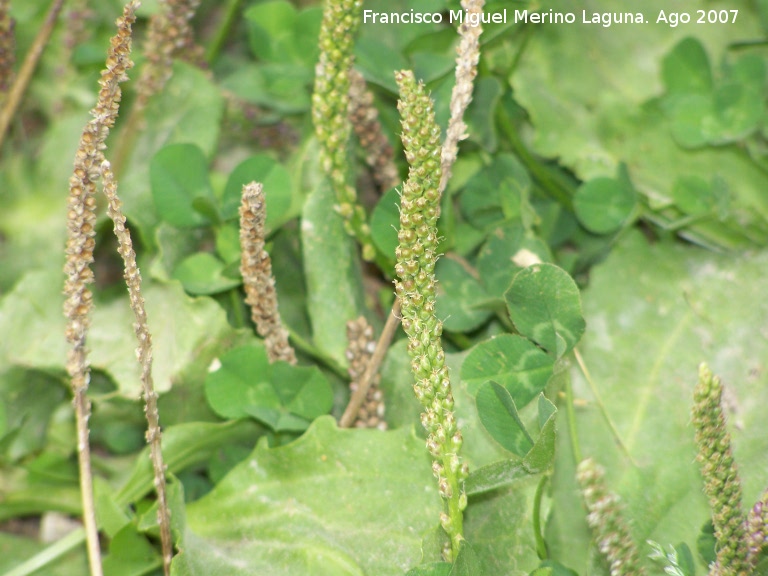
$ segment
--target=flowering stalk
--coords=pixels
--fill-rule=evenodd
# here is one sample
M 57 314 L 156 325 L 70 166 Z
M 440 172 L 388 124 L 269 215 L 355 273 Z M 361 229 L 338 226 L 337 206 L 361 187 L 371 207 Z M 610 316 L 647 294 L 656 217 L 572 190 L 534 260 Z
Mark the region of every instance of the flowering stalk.
M 321 159 L 322 167 L 334 190 L 338 204 L 337 209 L 343 218 L 347 232 L 356 237 L 361 244 L 364 259 L 371 260 L 376 256 L 364 208 L 358 203 L 355 190 L 349 183 L 350 168 L 347 156 L 347 147 L 351 131 L 351 124 L 348 116 L 350 83 L 350 71 L 353 61 L 354 36 L 360 22 L 362 0 L 327 0 L 322 21 L 319 39 L 320 56 L 316 68 L 315 86 L 312 98 L 312 113 L 316 134 L 321 147 Z
M 270 362 L 281 360 L 295 365 L 297 361 L 294 350 L 288 340 L 288 332 L 283 325 L 278 309 L 278 304 L 270 258 L 265 249 L 265 229 L 266 211 L 262 183 L 252 182 L 243 186 L 240 213 L 240 231 L 241 263 L 240 270 L 243 278 L 247 304 L 251 307 L 252 319 L 257 328 L 258 333 L 264 338 L 266 349 Z
M 138 344 L 136 351 L 137 358 L 141 367 L 141 379 L 145 404 L 145 413 L 148 424 L 146 439 L 150 449 L 150 456 L 153 467 L 155 489 L 158 499 L 157 517 L 160 530 L 164 572 L 165 576 L 169 576 L 173 550 L 170 521 L 170 512 L 167 503 L 165 469 L 161 447 L 161 431 L 157 401 L 158 396 L 154 388 L 152 374 L 152 339 L 148 325 L 144 299 L 141 290 L 142 277 L 137 265 L 131 237 L 117 192 L 117 185 L 109 161 L 103 160 L 101 167 L 103 190 L 108 202 L 107 212 L 114 225 L 114 232 L 118 241 L 118 250 L 124 262 L 124 277 L 129 294 L 130 305 L 135 317 L 134 329 Z
M 768 489 L 762 493 L 760 498 L 749 512 L 746 525 L 747 533 L 747 543 L 750 565 L 755 566 L 763 549 L 768 543 Z
M 415 379 L 414 392 L 424 408 L 421 418 L 422 424 L 428 433 L 427 447 L 433 458 L 433 471 L 438 480 L 439 492 L 445 503 L 445 509 L 441 516 L 441 525 L 450 538 L 450 550 L 445 554 L 450 561 L 456 558 L 463 536 L 463 511 L 468 503 L 462 484 L 468 473 L 466 464 L 462 464 L 459 453 L 463 441 L 454 416 L 454 401 L 441 342 L 442 324 L 435 315 L 436 284 L 434 273 L 438 248 L 437 225 L 439 203 L 440 159 L 440 131 L 435 122 L 432 102 L 410 71 L 402 71 L 395 74 L 400 91 L 398 107 L 401 117 L 403 145 L 411 169 L 401 194 L 399 245 L 396 252 L 396 292 L 402 304 L 402 325 L 409 339 L 408 350 Z
M 14 24 L 9 12 L 10 4 L 10 0 L 0 0 L 0 102 L 2 100 L 10 88 L 14 74 L 15 54 L 15 47 Z
M 721 401 L 723 389 L 721 382 L 703 363 L 699 369 L 699 379 L 694 391 L 693 421 L 698 452 L 697 459 L 701 466 L 701 471 L 704 481 L 704 491 L 708 498 L 713 514 L 713 522 L 717 544 L 717 560 L 712 572 L 722 575 L 746 575 L 751 573 L 744 514 L 742 510 L 742 492 L 741 483 L 731 449 L 731 439 L 727 429 Z
M 640 564 L 638 550 L 623 516 L 623 510 L 618 496 L 608 490 L 604 480 L 604 470 L 590 458 L 582 461 L 577 468 L 577 477 L 588 511 L 587 521 L 592 529 L 599 550 L 609 560 L 611 576 L 640 576 L 646 573 Z
M 367 89 L 365 80 L 359 72 L 353 69 L 349 71 L 350 83 L 350 89 L 349 93 L 350 103 L 349 116 L 356 135 L 366 154 L 366 161 L 373 171 L 373 177 L 380 189 L 387 190 L 399 184 L 400 180 L 397 168 L 394 162 L 393 149 L 383 132 L 378 117 L 378 112 L 373 105 L 373 94 Z
M 0 110 L 0 147 L 3 142 L 7 133 L 10 123 L 17 109 L 20 104 L 55 26 L 60 12 L 63 8 L 64 0 L 52 0 L 50 7 L 44 21 L 35 38 L 6 96 L 3 100 L 3 104 Z
M 90 404 L 86 395 L 90 376 L 86 344 L 92 306 L 92 295 L 87 286 L 93 282 L 93 272 L 90 266 L 93 261 L 95 226 L 95 181 L 99 178 L 106 138 L 117 117 L 121 95 L 119 83 L 127 79 L 126 71 L 134 65 L 130 58 L 132 26 L 138 2 L 132 1 L 125 7 L 122 18 L 117 20 L 118 32 L 112 39 L 105 69 L 99 82 L 101 86 L 96 107 L 91 112 L 93 118 L 84 128 L 75 158 L 73 174 L 70 178 L 69 187 L 66 258 L 64 271 L 66 275 L 64 313 L 67 319 L 66 338 L 71 347 L 68 354 L 67 369 L 73 390 L 78 434 L 78 452 L 83 512 L 91 574 L 97 576 L 102 575 L 90 462 L 88 419 L 90 415 Z
M 458 152 L 458 142 L 466 138 L 467 127 L 463 119 L 466 110 L 472 99 L 472 94 L 480 55 L 479 38 L 482 32 L 482 28 L 479 24 L 475 26 L 470 25 L 470 15 L 477 15 L 477 21 L 481 21 L 484 0 L 462 0 L 461 4 L 466 13 L 465 17 L 459 27 L 459 32 L 461 39 L 457 52 L 455 74 L 456 82 L 453 89 L 450 105 L 451 115 L 441 156 L 442 175 L 439 188 L 441 195 L 444 190 L 450 177 L 452 166 L 456 159 Z
M 354 394 L 363 383 L 366 371 L 372 360 L 376 347 L 376 342 L 373 337 L 373 328 L 362 315 L 355 320 L 350 321 L 346 324 L 348 344 L 346 355 L 349 365 L 348 372 L 350 376 L 350 390 Z M 385 406 L 382 392 L 379 386 L 381 376 L 377 373 L 371 377 L 371 382 L 366 391 L 364 400 L 355 415 L 353 426 L 360 428 L 377 428 L 385 431 L 388 425 L 384 419 Z

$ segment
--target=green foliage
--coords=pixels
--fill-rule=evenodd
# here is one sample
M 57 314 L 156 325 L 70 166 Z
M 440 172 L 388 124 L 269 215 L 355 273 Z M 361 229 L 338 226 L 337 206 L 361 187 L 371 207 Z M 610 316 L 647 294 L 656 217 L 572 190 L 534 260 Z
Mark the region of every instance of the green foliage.
M 216 413 L 226 419 L 237 419 L 251 416 L 277 432 L 300 432 L 306 429 L 311 421 L 330 410 L 333 398 L 330 383 L 316 367 L 296 367 L 283 362 L 270 364 L 264 347 L 241 346 L 230 350 L 219 359 L 220 365 L 209 371 L 205 384 L 207 400 Z
M 444 23 L 403 25 L 343 21 L 345 62 L 322 88 L 335 109 L 333 121 L 312 107 L 323 15 L 320 1 L 203 2 L 193 25 L 209 57 L 206 71 L 177 60 L 165 89 L 150 100 L 133 138 L 128 125 L 137 82 L 126 82 L 124 102 L 105 155 L 113 164 L 143 274 L 176 544 L 173 575 L 237 574 L 607 576 L 608 569 L 593 545 L 575 482 L 575 461 L 591 456 L 606 467 L 606 483 L 625 503 L 631 533 L 647 566 L 679 576 L 703 575 L 719 550 L 697 465 L 690 412 L 697 365 L 705 359 L 723 379 L 728 422 L 748 508 L 768 484 L 763 408 L 768 403 L 763 326 L 768 325 L 763 286 L 768 262 L 768 191 L 765 110 L 767 3 L 744 4 L 733 24 L 668 26 L 655 20 L 669 2 L 649 0 L 620 8 L 644 13 L 647 25 L 514 24 L 513 11 L 538 7 L 504 0 L 486 2 L 487 13 L 507 10 L 508 23 L 484 24 L 479 68 L 458 160 L 439 204 L 414 207 L 436 224 L 427 247 L 437 255 L 434 312 L 446 331 L 440 338 L 466 461 L 464 536 L 454 562 L 444 561 L 440 497 L 422 435 L 407 338 L 398 330 L 383 360 L 380 383 L 389 431 L 336 428 L 349 396 L 346 322 L 364 314 L 379 334 L 392 302 L 403 187 L 377 190 L 360 143 L 348 126 L 344 73 L 351 58 L 366 80 L 401 177 L 408 171 L 401 149 L 394 69 L 412 69 L 433 101 L 439 129 L 446 128 L 458 37 L 445 11 L 460 9 L 457 0 L 366 0 L 362 8 L 376 12 L 443 12 Z M 75 39 L 62 25 L 49 44 L 0 153 L 0 521 L 0 574 L 37 573 L 67 576 L 87 573 L 81 529 L 47 545 L 27 533 L 54 514 L 80 515 L 76 436 L 67 379 L 61 296 L 66 182 L 121 1 L 90 4 L 92 15 Z M 105 546 L 104 573 L 124 576 L 161 573 L 153 477 L 145 436 L 131 315 L 108 220 L 96 223 L 95 308 L 89 333 L 91 421 L 98 519 Z M 243 183 L 263 182 L 267 209 L 266 231 L 281 312 L 300 364 L 268 363 L 263 344 L 255 339 L 241 290 L 238 212 Z M 19 58 L 25 54 L 43 21 L 47 1 L 11 2 Z M 692 0 L 683 7 L 695 21 L 698 10 L 737 9 L 703 0 Z M 140 37 L 135 40 L 136 79 L 148 60 Z M 586 13 L 618 10 L 609 0 L 591 0 Z M 541 11 L 572 12 L 572 1 L 552 0 Z M 137 29 L 144 29 L 158 2 L 145 2 Z M 326 175 L 327 146 L 343 138 Z M 434 355 L 439 336 L 432 332 L 422 346 Z M 346 204 L 354 205 L 350 238 Z M 339 46 L 324 35 L 325 53 Z

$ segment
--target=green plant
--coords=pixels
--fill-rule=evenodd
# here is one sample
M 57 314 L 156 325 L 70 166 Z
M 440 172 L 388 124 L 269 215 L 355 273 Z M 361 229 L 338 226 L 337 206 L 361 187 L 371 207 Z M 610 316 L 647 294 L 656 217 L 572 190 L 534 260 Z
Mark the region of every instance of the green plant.
M 514 22 L 516 11 L 566 13 L 573 7 L 557 0 L 543 8 L 532 3 L 418 0 L 291 2 L 286 0 L 160 1 L 136 10 L 135 70 L 113 127 L 113 103 L 96 119 L 109 122 L 110 134 L 90 123 L 83 192 L 102 177 L 110 220 L 86 197 L 73 207 L 86 260 L 94 259 L 89 305 L 88 394 L 78 385 L 78 407 L 90 401 L 90 443 L 77 440 L 70 397 L 61 276 L 65 238 L 62 195 L 121 3 L 79 2 L 63 9 L 66 26 L 45 24 L 60 2 L 10 2 L 13 39 L 0 9 L 2 46 L 17 44 L 20 64 L 0 115 L 9 121 L 0 153 L 0 330 L 0 422 L 0 575 L 87 573 L 86 531 L 78 527 L 47 545 L 25 535 L 61 516 L 88 519 L 92 556 L 100 539 L 104 574 L 350 574 L 403 575 L 495 574 L 728 573 L 765 572 L 765 435 L 761 433 L 762 406 L 768 401 L 760 327 L 768 321 L 762 290 L 768 229 L 764 148 L 765 6 L 741 6 L 735 23 L 709 25 L 656 23 L 667 4 L 652 0 L 625 8 L 640 11 L 648 24 L 603 26 Z M 723 399 L 744 501 L 757 502 L 748 514 L 708 504 L 689 417 L 694 369 L 706 357 L 727 384 Z M 442 14 L 443 22 L 395 26 L 365 19 L 365 12 Z M 576 465 L 589 458 L 603 466 L 602 486 L 582 503 Z M 94 502 L 82 506 L 78 456 L 90 446 Z M 609 534 L 592 534 L 590 525 L 620 528 L 624 564 Z M 598 503 L 620 501 L 624 520 L 601 517 Z M 731 8 L 696 0 L 685 8 L 691 15 Z M 596 0 L 586 11 L 615 12 L 607 0 Z M 115 73 L 128 63 L 120 58 L 107 66 Z M 150 447 L 141 396 L 147 398 Z M 487 22 L 507 10 L 507 22 Z M 469 13 L 487 21 L 474 28 Z

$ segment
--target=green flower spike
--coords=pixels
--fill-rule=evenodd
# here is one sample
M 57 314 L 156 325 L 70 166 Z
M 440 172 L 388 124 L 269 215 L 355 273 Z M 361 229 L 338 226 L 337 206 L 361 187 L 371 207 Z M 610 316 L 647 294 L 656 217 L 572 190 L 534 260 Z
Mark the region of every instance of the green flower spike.
M 717 546 L 717 560 L 713 572 L 720 575 L 749 575 L 751 571 L 745 525 L 745 516 L 742 510 L 742 492 L 741 483 L 732 453 L 730 436 L 727 430 L 721 402 L 723 389 L 720 379 L 713 375 L 706 365 L 702 364 L 699 370 L 699 380 L 694 392 L 693 421 L 698 452 L 697 459 L 701 466 L 701 472 L 704 479 L 704 490 L 713 512 L 713 521 Z
M 608 490 L 604 478 L 604 471 L 593 459 L 589 458 L 582 461 L 577 467 L 577 477 L 588 511 L 587 521 L 591 528 L 599 550 L 609 560 L 611 576 L 640 576 L 646 574 L 640 563 L 638 548 L 631 535 L 623 515 L 623 511 L 619 497 Z
M 350 81 L 349 76 L 353 61 L 354 36 L 361 19 L 362 0 L 327 0 L 319 37 L 320 56 L 316 69 L 315 85 L 312 100 L 312 115 L 317 137 L 320 143 L 322 168 L 329 179 L 335 192 L 338 203 L 337 210 L 344 219 L 347 232 L 358 239 L 362 246 L 363 259 L 373 260 L 375 253 L 365 211 L 357 201 L 356 191 L 349 183 L 350 168 L 347 156 L 347 147 L 351 132 L 351 123 L 348 117 Z
M 437 224 L 439 201 L 438 186 L 441 178 L 440 161 L 440 131 L 435 122 L 432 103 L 421 84 L 417 85 L 412 72 L 402 71 L 395 74 L 400 91 L 399 111 L 401 116 L 402 139 L 411 171 L 401 193 L 399 244 L 396 253 L 396 292 L 402 304 L 402 325 L 409 339 L 408 350 L 415 379 L 414 392 L 424 409 L 420 419 L 428 434 L 427 447 L 433 458 L 433 471 L 438 480 L 440 496 L 445 500 L 445 510 L 441 515 L 441 525 L 450 538 L 450 550 L 445 553 L 448 560 L 456 559 L 462 539 L 463 513 L 467 502 L 462 485 L 469 471 L 458 455 L 463 440 L 454 416 L 454 401 L 441 342 L 442 324 L 435 315 L 436 283 L 434 273 L 438 247 Z

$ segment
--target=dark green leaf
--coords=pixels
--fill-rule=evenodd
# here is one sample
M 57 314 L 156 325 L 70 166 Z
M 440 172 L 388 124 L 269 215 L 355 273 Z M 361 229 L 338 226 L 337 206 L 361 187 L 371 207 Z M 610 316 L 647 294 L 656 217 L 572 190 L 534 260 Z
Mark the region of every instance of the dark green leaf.
M 458 556 L 455 560 L 449 576 L 484 576 L 486 572 L 483 568 L 481 559 L 471 544 L 465 541 L 461 543 Z
M 371 218 L 371 231 L 373 240 L 378 250 L 382 252 L 389 260 L 395 261 L 395 252 L 398 245 L 399 213 L 399 194 L 396 188 L 392 188 L 384 194 L 377 204 L 372 213 Z
M 242 279 L 228 277 L 224 275 L 225 264 L 213 255 L 206 252 L 200 252 L 192 255 L 181 262 L 174 271 L 173 278 L 180 281 L 187 292 L 194 295 L 208 295 L 222 292 L 238 286 L 242 283 Z
M 467 382 L 472 393 L 481 385 L 488 380 L 493 380 L 501 384 L 510 394 L 516 406 L 523 408 L 543 390 L 552 374 L 553 359 L 531 342 L 519 336 L 504 334 L 481 343 L 473 348 L 462 364 L 461 371 L 461 378 Z
M 633 189 L 617 179 L 602 177 L 591 180 L 579 187 L 573 201 L 576 214 L 581 223 L 591 232 L 599 234 L 607 234 L 617 230 L 627 223 L 637 204 L 636 195 Z
M 109 547 L 109 554 L 104 557 L 103 564 L 104 573 L 116 576 L 143 576 L 151 573 L 162 565 L 162 560 L 159 554 L 145 536 L 137 533 L 134 525 L 128 524 L 111 539 Z
M 519 417 L 516 406 L 509 393 L 503 386 L 491 381 L 482 385 L 478 391 L 476 398 L 478 413 L 482 424 L 494 439 L 506 449 L 521 457 L 525 455 L 533 445 L 533 441 Z
M 293 366 L 283 362 L 269 363 L 264 347 L 243 346 L 233 349 L 220 357 L 220 367 L 210 372 L 206 378 L 206 396 L 212 408 L 222 417 L 234 419 L 251 415 L 276 430 L 304 430 L 307 422 L 329 411 L 333 401 L 333 393 L 328 382 L 318 368 Z
M 542 346 L 558 358 L 574 347 L 578 342 L 585 329 L 585 323 L 582 315 L 579 291 L 573 279 L 563 270 L 552 264 L 535 264 L 518 272 L 505 296 L 510 316 L 519 332 Z
M 459 262 L 450 258 L 441 258 L 435 268 L 435 275 L 437 279 L 437 290 L 436 313 L 439 318 L 444 318 L 443 325 L 446 330 L 460 332 L 472 330 L 483 324 L 491 316 L 491 311 L 480 307 L 488 300 L 488 296 L 479 281 Z
M 541 261 L 551 261 L 552 257 L 549 248 L 545 242 L 538 238 L 528 236 L 521 223 L 510 223 L 492 232 L 479 252 L 477 266 L 481 279 L 489 294 L 495 298 L 503 299 L 503 295 L 509 287 L 514 276 L 520 269 L 531 264 L 534 259 Z
M 406 573 L 406 576 L 448 576 L 451 574 L 452 564 L 445 562 L 434 562 L 432 563 L 423 565 L 413 568 Z
M 187 505 L 187 521 L 180 545 L 182 552 L 174 560 L 174 574 L 178 576 L 208 576 L 219 573 L 231 576 L 262 574 L 277 576 L 308 574 L 315 576 L 359 576 L 364 573 L 379 576 L 399 576 L 421 560 L 423 537 L 432 530 L 442 507 L 422 440 L 405 430 L 382 432 L 378 430 L 339 430 L 331 417 L 322 417 L 299 439 L 283 447 L 270 449 L 261 441 L 250 458 L 238 466 L 204 498 Z
M 283 215 L 290 209 L 292 194 L 292 181 L 287 169 L 266 154 L 258 154 L 243 161 L 232 171 L 227 182 L 221 201 L 222 205 L 221 210 L 223 219 L 239 219 L 239 209 L 241 202 L 243 186 L 253 181 L 262 183 L 267 217 L 265 225 L 268 232 L 275 230 L 282 222 Z
M 662 61 L 662 76 L 668 92 L 673 93 L 708 93 L 713 89 L 713 83 L 709 60 L 707 54 L 699 40 L 689 37 L 677 44 Z
M 164 221 L 178 227 L 192 227 L 206 224 L 211 221 L 194 208 L 193 203 L 198 198 L 214 200 L 208 177 L 207 160 L 200 148 L 192 144 L 173 144 L 165 147 L 156 153 L 150 164 L 150 178 L 153 198 L 158 217 Z
M 324 179 L 310 195 L 303 208 L 301 230 L 304 268 L 307 288 L 307 308 L 312 326 L 313 338 L 317 346 L 343 366 L 348 363 L 345 352 L 347 347 L 346 323 L 360 316 L 364 308 L 361 271 L 355 244 L 346 231 L 341 217 L 334 209 L 336 202 L 335 196 L 329 184 Z
M 293 114 L 307 111 L 311 108 L 310 88 L 312 84 L 313 74 L 309 69 L 292 64 L 264 64 L 260 65 L 243 65 L 239 67 L 222 81 L 222 87 L 231 91 L 240 98 L 247 102 L 263 106 L 285 114 Z

